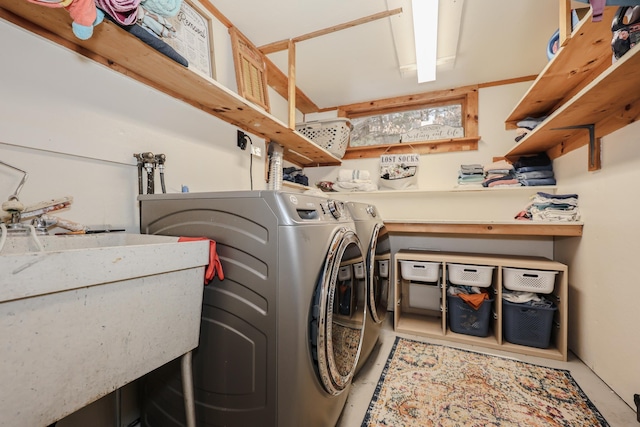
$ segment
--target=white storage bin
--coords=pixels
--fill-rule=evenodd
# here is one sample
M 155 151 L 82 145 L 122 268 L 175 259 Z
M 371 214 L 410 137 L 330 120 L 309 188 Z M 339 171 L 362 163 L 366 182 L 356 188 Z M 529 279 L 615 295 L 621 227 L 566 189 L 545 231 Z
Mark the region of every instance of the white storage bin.
M 350 280 L 352 276 L 351 265 L 340 266 L 338 273 L 338 280 L 341 281 Z
M 356 279 L 364 279 L 365 277 L 365 273 L 364 264 L 362 262 L 354 264 L 353 269 L 354 267 L 354 275 Z
M 510 290 L 540 293 L 547 294 L 553 292 L 555 281 L 555 277 L 558 271 L 553 271 L 537 270 L 503 267 L 503 281 L 504 287 Z
M 408 307 L 431 310 L 440 310 L 440 304 L 441 290 L 438 285 L 431 285 L 416 283 L 410 283 L 409 286 Z
M 448 268 L 448 281 L 455 285 L 461 285 L 482 287 L 486 287 L 490 286 L 492 282 L 494 266 L 483 266 L 459 264 L 449 263 L 451 264 L 447 264 Z
M 429 282 L 437 282 L 440 277 L 441 264 L 436 262 L 401 261 L 401 274 L 403 279 L 416 281 Z
M 379 269 L 379 276 L 382 278 L 387 278 L 389 274 L 389 261 L 387 260 L 380 260 L 378 261 Z

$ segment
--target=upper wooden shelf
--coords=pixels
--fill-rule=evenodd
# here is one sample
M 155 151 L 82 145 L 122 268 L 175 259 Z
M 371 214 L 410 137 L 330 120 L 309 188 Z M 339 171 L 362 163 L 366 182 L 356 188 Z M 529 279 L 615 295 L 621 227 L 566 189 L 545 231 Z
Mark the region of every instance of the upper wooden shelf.
M 600 138 L 633 122 L 640 116 L 640 91 L 640 55 L 637 46 L 612 65 L 611 34 L 610 24 L 617 7 L 607 7 L 602 22 L 592 23 L 590 11 L 574 31 L 571 37 L 544 69 L 506 121 L 507 130 L 517 128 L 517 122 L 527 117 L 549 116 L 506 154 L 506 158 L 515 159 L 522 155 L 547 152 L 551 158 L 556 158 L 590 142 L 588 126 L 593 126 L 594 138 Z
M 384 224 L 388 232 L 393 233 L 412 234 L 416 233 L 433 234 L 451 234 L 521 236 L 568 236 L 577 237 L 582 236 L 583 222 L 577 222 L 508 221 L 425 221 L 403 220 L 385 220 Z
M 68 48 L 106 66 L 196 107 L 248 132 L 278 143 L 284 147 L 285 159 L 302 166 L 341 165 L 341 160 L 273 116 L 212 79 L 204 77 L 176 63 L 111 22 L 106 21 L 95 27 L 93 36 L 85 41 L 76 38 L 71 29 L 71 19 L 65 9 L 54 9 L 33 4 L 23 0 L 0 0 L 0 17 Z

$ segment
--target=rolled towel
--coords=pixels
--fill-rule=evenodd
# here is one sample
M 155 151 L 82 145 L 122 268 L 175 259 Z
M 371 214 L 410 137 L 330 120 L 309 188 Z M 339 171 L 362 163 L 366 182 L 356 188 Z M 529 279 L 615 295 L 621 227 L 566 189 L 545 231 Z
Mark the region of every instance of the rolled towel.
M 165 17 L 171 17 L 176 16 L 180 9 L 182 4 L 182 0 L 144 0 L 142 4 L 144 8 Z
M 138 8 L 140 4 L 140 0 L 95 0 L 95 4 L 118 23 L 124 25 L 131 25 L 135 24 L 138 16 Z
M 343 182 L 360 182 L 370 180 L 370 172 L 366 170 L 342 169 L 338 170 L 338 176 L 337 180 Z

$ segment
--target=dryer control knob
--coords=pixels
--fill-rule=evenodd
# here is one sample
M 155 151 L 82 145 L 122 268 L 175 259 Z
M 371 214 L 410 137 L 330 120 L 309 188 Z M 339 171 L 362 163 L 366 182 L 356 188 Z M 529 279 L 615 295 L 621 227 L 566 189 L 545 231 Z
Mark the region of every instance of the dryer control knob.
M 370 215 L 375 218 L 377 216 L 375 207 L 371 205 L 368 205 L 366 209 L 366 212 Z
M 330 212 L 335 219 L 339 219 L 342 216 L 343 212 L 343 206 L 342 202 L 333 200 L 328 200 L 327 205 L 329 209 Z

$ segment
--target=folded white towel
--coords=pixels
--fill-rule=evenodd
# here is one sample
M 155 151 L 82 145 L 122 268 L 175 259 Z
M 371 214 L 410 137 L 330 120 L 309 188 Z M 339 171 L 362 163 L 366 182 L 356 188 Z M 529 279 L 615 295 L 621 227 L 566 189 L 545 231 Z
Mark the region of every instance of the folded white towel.
M 345 182 L 339 182 L 334 183 L 333 188 L 334 190 L 342 192 L 365 191 L 374 191 L 378 190 L 377 185 L 369 181 L 359 183 Z
M 338 174 L 337 181 L 344 182 L 361 182 L 370 180 L 370 172 L 366 170 L 343 169 L 339 169 Z

